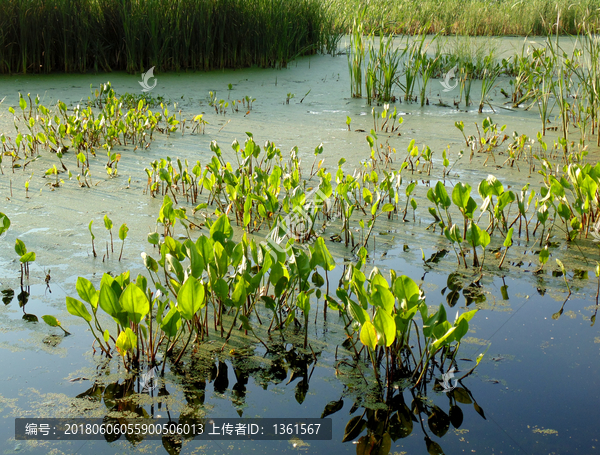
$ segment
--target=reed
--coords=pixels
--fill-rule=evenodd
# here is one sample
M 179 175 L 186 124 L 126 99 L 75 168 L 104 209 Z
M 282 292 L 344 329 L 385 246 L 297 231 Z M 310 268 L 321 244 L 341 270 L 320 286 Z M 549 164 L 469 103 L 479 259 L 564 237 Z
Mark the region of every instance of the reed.
M 440 33 L 448 35 L 492 36 L 511 35 L 529 36 L 534 35 L 544 36 L 556 32 L 554 25 L 556 21 L 557 11 L 561 11 L 561 33 L 578 34 L 579 25 L 585 21 L 596 28 L 600 25 L 600 13 L 597 0 L 448 0 L 441 2 L 434 0 L 399 0 L 392 2 L 385 0 L 334 0 L 336 4 L 336 14 L 341 22 L 347 17 L 352 17 L 354 12 L 368 4 L 369 14 L 362 23 L 366 33 L 377 32 L 384 22 L 385 33 L 404 34 L 412 35 L 419 32 L 428 23 L 427 34 Z
M 143 0 L 0 0 L 0 73 L 45 73 L 55 71 L 73 72 L 123 70 L 130 72 L 144 71 L 153 66 L 158 70 L 206 70 L 218 68 L 234 68 L 258 65 L 263 67 L 282 66 L 297 56 L 322 52 L 334 53 L 341 35 L 330 4 L 320 0 Z

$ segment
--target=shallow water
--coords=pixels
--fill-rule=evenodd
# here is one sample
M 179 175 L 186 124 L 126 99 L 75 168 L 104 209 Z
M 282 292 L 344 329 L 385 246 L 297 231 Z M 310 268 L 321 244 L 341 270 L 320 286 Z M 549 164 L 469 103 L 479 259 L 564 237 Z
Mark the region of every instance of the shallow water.
M 0 307 L 0 358 L 4 367 L 0 392 L 0 414 L 6 424 L 0 428 L 0 445 L 6 453 L 165 453 L 160 441 L 145 441 L 135 445 L 123 440 L 111 443 L 97 441 L 47 442 L 14 441 L 14 417 L 104 417 L 112 408 L 104 401 L 83 397 L 97 379 L 102 387 L 125 381 L 124 371 L 112 364 L 110 375 L 98 377 L 99 355 L 92 355 L 88 328 L 65 311 L 65 295 L 75 295 L 76 278 L 84 275 L 96 285 L 105 271 L 117 274 L 130 269 L 133 276 L 145 272 L 139 253 L 152 250 L 145 237 L 154 230 L 161 200 L 144 194 L 148 162 L 168 156 L 206 163 L 210 158 L 209 142 L 216 139 L 230 161 L 235 159 L 228 146 L 236 137 L 242 143 L 246 131 L 252 132 L 258 144 L 271 139 L 285 152 L 297 144 L 305 169 L 312 165 L 314 148 L 323 142 L 325 167 L 332 172 L 340 158 L 345 158 L 344 170 L 349 173 L 370 155 L 365 132 L 347 131 L 346 116 L 352 117 L 351 130 L 372 129 L 371 107 L 363 100 L 351 99 L 346 56 L 301 58 L 282 71 L 254 69 L 205 73 L 157 74 L 158 85 L 151 93 L 178 103 L 185 119 L 204 112 L 209 124 L 204 135 L 174 133 L 169 137 L 159 136 L 146 151 L 124 149 L 117 179 L 107 179 L 102 155 L 91 162 L 93 189 L 81 189 L 73 179 L 52 191 L 42 173 L 57 160 L 45 152 L 24 171 L 11 172 L 4 161 L 4 175 L 0 175 L 0 211 L 10 216 L 12 227 L 0 240 L 0 289 L 14 289 L 14 297 Z M 415 422 L 411 435 L 393 442 L 391 453 L 426 453 L 424 431 L 448 453 L 596 453 L 600 444 L 596 433 L 600 335 L 590 320 L 596 309 L 596 283 L 593 271 L 599 250 L 590 240 L 568 247 L 561 237 L 542 275 L 530 273 L 537 267 L 537 249 L 521 237 L 510 250 L 502 272 L 489 258 L 479 285 L 473 283 L 479 275 L 461 268 L 463 287 L 449 312 L 480 307 L 458 357 L 472 360 L 492 342 L 480 366 L 463 382 L 485 414 L 485 419 L 469 404 L 459 404 L 465 417 L 461 426 L 439 439 Z M 356 452 L 354 443 L 341 443 L 346 423 L 363 408 L 350 415 L 352 404 L 361 399 L 372 400 L 351 373 L 341 368 L 336 376 L 336 345 L 343 341 L 343 330 L 336 315 L 330 312 L 327 321 L 312 325 L 309 339 L 318 354 L 317 363 L 304 364 L 294 352 L 277 360 L 285 367 L 276 375 L 260 343 L 244 350 L 245 338 L 232 341 L 243 354 L 221 352 L 209 343 L 199 357 L 223 362 L 228 384 L 209 375 L 201 362 L 186 374 L 166 373 L 164 386 L 169 395 L 135 394 L 121 401 L 124 406 L 142 407 L 154 416 L 192 411 L 200 417 L 255 417 L 320 417 L 326 405 L 343 397 L 345 406 L 333 416 L 333 441 L 270 442 L 186 441 L 182 453 L 293 453 Z M 534 137 L 541 125 L 536 110 L 503 109 L 504 98 L 496 88 L 491 106 L 478 115 L 476 106 L 458 109 L 432 105 L 440 99 L 451 106 L 459 91 L 444 93 L 438 79 L 430 82 L 430 105 L 396 103 L 397 109 L 405 114 L 400 136 L 380 133 L 379 140 L 398 150 L 392 168 L 397 169 L 412 138 L 434 150 L 433 175 L 418 174 L 416 222 L 410 222 L 377 220 L 370 265 L 404 274 L 422 282 L 430 307 L 448 302 L 447 278 L 458 266 L 445 237 L 424 229 L 432 220 L 426 209 L 427 182 L 441 179 L 441 150 L 449 145 L 452 163 L 465 143 L 453 122 L 463 119 L 467 135 L 488 115 L 507 130 Z M 110 80 L 117 93 L 139 93 L 138 76 L 116 73 L 94 75 L 0 76 L 0 130 L 10 135 L 14 132 L 8 106 L 18 104 L 18 92 L 40 95 L 42 105 L 51 106 L 59 99 L 73 105 L 86 102 L 90 87 Z M 477 154 L 470 163 L 468 153 L 455 166 L 445 185 L 468 181 L 473 187 L 491 172 L 506 186 L 540 185 L 542 178 L 523 164 L 519 170 L 500 167 L 505 158 L 496 154 L 496 166 Z M 18 260 L 13 248 L 17 236 L 38 256 L 31 268 L 29 301 L 21 309 Z M 211 89 L 223 100 L 248 96 L 256 97 L 252 110 L 217 115 L 207 102 Z M 28 314 L 58 316 L 72 336 L 62 337 L 59 329 L 23 320 L 24 308 Z M 554 256 L 564 261 L 573 292 L 560 318 L 552 319 L 567 296 L 563 278 L 555 275 Z M 101 220 L 106 213 L 114 221 L 115 253 L 103 259 L 109 237 Z M 115 232 L 122 222 L 130 227 L 121 262 L 117 260 L 121 244 Z M 353 257 L 342 244 L 326 242 L 340 263 Z M 427 398 L 447 413 L 449 404 L 445 394 L 431 390 Z M 307 392 L 290 373 L 304 367 L 310 375 Z M 93 219 L 98 257 L 93 257 L 87 223 Z M 521 45 L 522 39 L 501 39 L 499 46 L 504 52 Z M 445 248 L 446 256 L 427 262 L 422 261 Z M 574 278 L 575 269 L 588 271 L 588 279 Z M 340 230 L 334 223 L 323 236 L 327 239 Z M 473 362 L 459 361 L 460 371 L 470 369 Z M 593 147 L 588 159 L 597 161 L 598 151 Z M 32 174 L 28 197 L 23 184 Z M 43 282 L 48 271 L 51 277 L 49 290 Z M 508 87 L 508 78 L 500 78 L 501 87 Z M 477 95 L 480 87 L 474 82 L 472 92 Z M 498 238 L 488 248 L 500 247 Z M 288 93 L 296 95 L 286 105 Z

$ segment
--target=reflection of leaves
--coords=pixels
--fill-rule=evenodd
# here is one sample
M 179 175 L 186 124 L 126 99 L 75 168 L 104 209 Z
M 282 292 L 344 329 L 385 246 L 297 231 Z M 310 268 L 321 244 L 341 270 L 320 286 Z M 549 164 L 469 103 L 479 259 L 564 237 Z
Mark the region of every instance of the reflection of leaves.
M 105 406 L 109 409 L 113 409 L 116 405 L 116 398 L 119 396 L 121 387 L 119 383 L 110 383 L 104 391 L 104 400 Z
M 462 425 L 463 419 L 463 415 L 462 411 L 459 406 L 453 405 L 450 408 L 449 412 L 450 422 L 452 423 L 453 427 L 458 429 Z
M 470 404 L 473 402 L 472 401 L 468 393 L 464 388 L 460 387 L 455 387 L 452 392 L 452 394 L 455 400 L 461 403 L 466 404 Z
M 463 287 L 461 280 L 461 274 L 457 273 L 452 273 L 448 276 L 447 281 L 447 287 L 452 291 L 460 291 Z
M 295 395 L 296 401 L 300 404 L 302 404 L 306 397 L 309 387 L 308 381 L 304 378 L 296 384 Z
M 326 405 L 321 417 L 322 418 L 323 418 L 332 414 L 333 414 L 342 409 L 342 408 L 344 404 L 343 398 L 338 401 L 332 401 Z
M 449 250 L 443 249 L 432 254 L 425 262 L 426 264 L 433 263 L 439 263 L 441 259 L 445 257 L 448 254 Z
M 121 437 L 121 433 L 119 432 L 114 432 L 110 433 L 105 431 L 104 436 L 105 440 L 110 443 L 116 441 Z M 107 426 L 114 426 L 119 424 L 119 423 L 118 419 L 107 416 L 105 416 L 103 420 L 103 423 Z
M 28 322 L 38 322 L 38 319 L 36 315 L 32 314 L 24 314 L 22 318 L 24 320 Z
M 355 416 L 349 421 L 345 428 L 345 433 L 342 441 L 343 443 L 349 441 L 354 440 L 366 427 L 367 422 L 360 416 Z
M 413 423 L 410 411 L 406 405 L 402 404 L 397 413 L 391 416 L 389 428 L 390 435 L 395 442 L 398 439 L 404 438 L 408 436 L 412 433 L 413 427 Z
M 6 305 L 10 304 L 14 297 L 14 291 L 11 289 L 5 289 L 7 290 L 2 290 L 2 300 L 5 305 Z
M 382 438 L 380 442 L 379 443 L 379 447 L 376 453 L 378 455 L 387 455 L 390 453 L 391 445 L 391 438 L 388 432 L 384 433 Z
M 23 290 L 22 291 L 22 292 L 18 294 L 17 298 L 19 303 L 19 306 L 22 307 L 27 304 L 29 297 L 30 294 L 27 291 Z
M 481 303 L 485 301 L 486 297 L 482 290 L 480 286 L 478 286 L 473 283 L 471 283 L 468 287 L 463 290 L 463 294 L 466 300 L 467 306 L 473 303 Z
M 434 406 L 431 413 L 429 415 L 428 421 L 428 425 L 433 434 L 440 438 L 444 436 L 448 430 L 450 425 L 450 419 L 446 413 L 441 410 L 438 406 Z
M 444 453 L 440 445 L 433 441 L 429 438 L 425 436 L 425 439 L 427 450 L 430 455 L 444 455 Z
M 508 292 L 507 291 L 508 287 L 507 285 L 503 285 L 502 287 L 501 285 L 501 292 L 503 300 L 509 300 Z
M 87 398 L 92 401 L 96 402 L 100 402 L 102 398 L 102 395 L 104 390 L 104 386 L 101 386 L 97 384 L 94 384 L 93 386 L 84 392 L 76 396 L 76 398 Z
M 222 394 L 227 390 L 229 384 L 228 375 L 228 368 L 226 362 L 219 361 L 219 365 L 218 370 L 216 377 L 214 381 L 214 388 L 215 392 Z
M 482 408 L 475 402 L 473 403 L 475 411 L 478 413 L 485 419 L 483 420 L 487 420 L 484 414 L 484 412 Z
M 455 291 L 451 291 L 446 297 L 446 301 L 450 307 L 454 307 L 458 301 L 460 294 L 458 290 L 453 290 Z
M 374 446 L 377 443 L 373 435 L 367 435 L 361 437 L 358 442 L 356 450 L 356 455 L 370 455 Z
M 179 455 L 182 449 L 183 441 L 181 437 L 177 435 L 163 435 L 162 440 L 162 444 L 166 451 L 170 455 Z

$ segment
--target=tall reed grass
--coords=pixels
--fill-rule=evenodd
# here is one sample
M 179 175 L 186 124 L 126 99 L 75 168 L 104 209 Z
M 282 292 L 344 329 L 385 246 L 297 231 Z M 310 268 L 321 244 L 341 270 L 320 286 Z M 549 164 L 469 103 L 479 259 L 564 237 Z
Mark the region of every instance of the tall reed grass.
M 32 72 L 110 70 L 144 71 L 153 66 L 160 70 L 205 70 L 219 68 L 234 68 L 258 65 L 263 67 L 283 66 L 296 56 L 320 52 L 335 52 L 340 35 L 334 28 L 334 16 L 330 7 L 321 0 L 0 0 L 0 73 L 27 73 Z
M 333 0 L 336 4 L 335 10 L 340 24 L 345 24 L 348 17 L 352 17 L 355 11 L 364 8 L 368 3 L 368 15 L 364 17 L 363 26 L 366 33 L 379 32 L 383 24 L 385 33 L 406 34 L 412 35 L 421 31 L 424 26 L 428 25 L 427 33 L 455 34 L 476 36 L 487 35 L 545 35 L 556 32 L 555 25 L 558 11 L 561 11 L 561 33 L 577 34 L 580 24 L 586 21 L 596 28 L 600 25 L 600 8 L 597 0 L 408 0 Z

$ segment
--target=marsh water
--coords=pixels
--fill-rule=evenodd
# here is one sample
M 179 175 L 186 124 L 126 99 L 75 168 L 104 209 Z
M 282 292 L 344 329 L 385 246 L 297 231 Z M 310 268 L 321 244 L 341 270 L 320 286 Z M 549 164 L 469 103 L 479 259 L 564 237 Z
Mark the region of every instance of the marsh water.
M 367 392 L 361 378 L 338 362 L 345 333 L 334 311 L 324 320 L 320 308 L 308 337 L 315 357 L 294 348 L 292 335 L 276 354 L 237 334 L 224 351 L 219 337 L 202 345 L 195 358 L 178 371 L 169 370 L 155 393 L 139 393 L 139 383 L 132 384 L 134 393 L 124 392 L 127 373 L 115 363 L 106 367 L 98 351 L 94 354 L 88 327 L 65 311 L 65 296 L 74 294 L 78 275 L 98 284 L 103 273 L 145 273 L 140 253 L 152 250 L 145 237 L 156 228 L 156 217 L 162 201 L 145 193 L 147 178 L 144 170 L 151 161 L 168 156 L 205 164 L 211 159 L 210 141 L 217 140 L 229 161 L 235 159 L 228 145 L 251 131 L 258 144 L 273 140 L 284 152 L 297 145 L 305 169 L 312 165 L 314 148 L 323 143 L 324 168 L 335 171 L 339 158 L 345 158 L 344 170 L 349 173 L 370 156 L 366 136 L 373 126 L 371 108 L 364 99 L 351 99 L 346 55 L 299 58 L 281 70 L 251 69 L 205 73 L 156 74 L 157 85 L 150 94 L 177 104 L 183 119 L 205 112 L 206 134 L 177 133 L 158 135 L 146 151 L 122 146 L 117 178 L 107 178 L 102 154 L 91 161 L 93 187 L 81 189 L 73 179 L 54 189 L 43 174 L 57 159 L 46 152 L 24 170 L 12 171 L 5 161 L 0 179 L 0 211 L 11 217 L 11 229 L 0 238 L 0 289 L 4 294 L 0 312 L 0 443 L 3 453 L 166 453 L 161 441 L 93 441 L 47 442 L 14 440 L 15 417 L 100 417 L 119 412 L 175 417 L 181 414 L 208 417 L 320 417 L 329 402 L 344 403 L 333 415 L 332 441 L 185 441 L 180 453 L 356 453 L 354 442 L 341 443 L 347 422 L 366 407 L 376 408 L 379 398 Z M 457 158 L 466 145 L 454 122 L 462 120 L 471 135 L 488 115 L 507 131 L 534 137 L 541 126 L 537 109 L 510 108 L 499 88 L 509 88 L 508 78 L 501 77 L 482 115 L 475 106 L 455 108 L 459 88 L 445 93 L 439 79 L 429 81 L 428 104 L 392 102 L 405 120 L 396 134 L 379 133 L 379 139 L 397 150 L 391 168 L 398 168 L 412 139 L 433 149 L 433 173 L 404 174 L 418 181 L 416 189 L 417 211 L 403 220 L 378 221 L 370 247 L 369 266 L 410 276 L 424 288 L 428 305 L 449 304 L 448 313 L 479 308 L 459 352 L 461 371 L 470 369 L 476 356 L 490 346 L 480 365 L 460 386 L 469 391 L 461 402 L 450 402 L 446 394 L 431 388 L 426 399 L 448 414 L 450 405 L 460 407 L 464 419 L 440 438 L 432 434 L 426 422 L 413 422 L 411 431 L 392 442 L 391 454 L 428 453 L 424 437 L 430 437 L 448 453 L 592 454 L 600 452 L 596 427 L 600 412 L 599 369 L 600 335 L 592 320 L 597 308 L 595 268 L 599 248 L 591 239 L 567 243 L 555 233 L 552 255 L 564 261 L 572 294 L 555 318 L 568 295 L 563 275 L 551 259 L 542 273 L 536 274 L 539 239 L 516 238 L 502 271 L 490 259 L 481 279 L 476 270 L 459 268 L 444 235 L 426 228 L 433 220 L 427 210 L 426 190 L 441 177 L 441 151 L 449 146 L 450 162 L 456 162 L 445 183 L 468 182 L 473 186 L 492 173 L 507 187 L 519 189 L 527 183 L 538 189 L 543 180 L 525 164 L 507 168 L 502 154 Z M 61 100 L 72 106 L 87 101 L 91 88 L 110 80 L 117 93 L 140 93 L 139 75 L 115 74 L 0 76 L 0 131 L 11 135 L 14 129 L 8 107 L 18 105 L 18 93 L 38 95 L 47 107 Z M 117 226 L 126 222 L 130 230 L 119 262 L 117 253 L 105 258 L 109 237 L 102 220 L 106 213 Z M 37 254 L 28 282 L 22 288 L 14 242 L 18 236 Z M 218 115 L 208 104 L 209 90 L 226 100 L 254 97 L 253 108 Z M 338 264 L 354 259 L 349 249 L 329 239 L 340 230 L 335 223 L 323 235 Z M 55 315 L 72 335 L 66 337 L 40 320 L 43 314 Z M 523 39 L 504 38 L 495 44 L 505 55 L 521 47 Z M 88 225 L 92 219 L 98 257 L 93 258 Z M 587 160 L 598 162 L 598 148 L 591 147 Z M 490 258 L 501 244 L 496 238 L 488 247 Z M 340 268 L 329 279 L 336 284 Z M 347 115 L 352 119 L 350 132 L 346 124 Z M 412 397 L 407 389 L 404 399 L 409 403 Z M 115 251 L 122 246 L 115 236 Z M 23 184 L 30 179 L 27 196 Z M 477 81 L 472 90 L 478 96 Z

